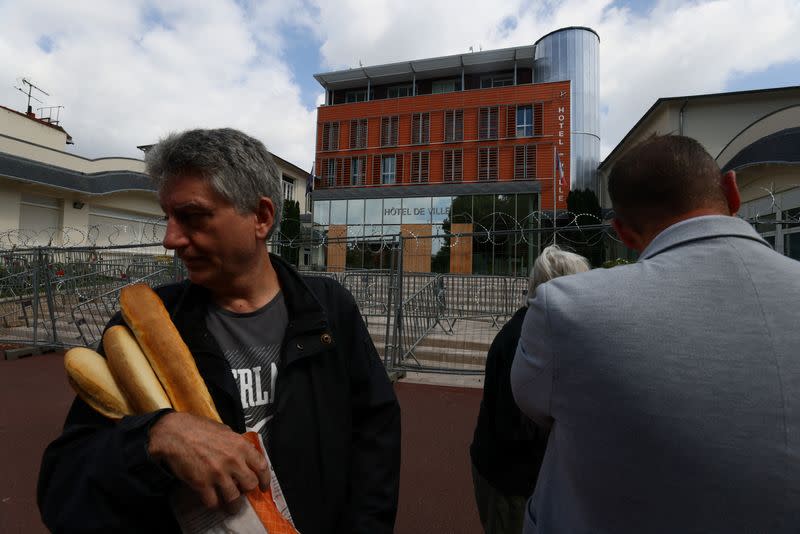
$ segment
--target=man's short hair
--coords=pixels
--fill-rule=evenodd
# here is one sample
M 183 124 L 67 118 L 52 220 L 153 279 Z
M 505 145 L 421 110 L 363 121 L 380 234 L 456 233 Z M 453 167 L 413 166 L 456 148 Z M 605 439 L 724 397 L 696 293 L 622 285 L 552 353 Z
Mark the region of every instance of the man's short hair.
M 555 244 L 544 248 L 535 261 L 529 279 L 529 287 L 527 297 L 534 298 L 536 287 L 557 277 L 589 271 L 591 268 L 589 261 L 583 256 L 563 250 Z
M 196 173 L 207 181 L 216 192 L 230 203 L 241 213 L 255 212 L 262 197 L 270 198 L 275 208 L 274 221 L 270 234 L 279 226 L 283 203 L 283 193 L 280 173 L 270 154 L 262 142 L 237 130 L 226 128 L 222 129 L 197 129 L 171 134 L 161 140 L 147 152 L 145 159 L 147 172 L 155 182 L 161 193 L 168 186 L 171 179 L 187 172 Z
M 726 200 L 720 185 L 720 169 L 716 162 L 697 140 L 683 136 L 666 135 L 651 137 L 627 151 L 612 168 L 608 181 L 608 191 L 616 217 L 634 229 L 640 231 L 650 225 L 700 208 L 719 207 L 724 208 Z

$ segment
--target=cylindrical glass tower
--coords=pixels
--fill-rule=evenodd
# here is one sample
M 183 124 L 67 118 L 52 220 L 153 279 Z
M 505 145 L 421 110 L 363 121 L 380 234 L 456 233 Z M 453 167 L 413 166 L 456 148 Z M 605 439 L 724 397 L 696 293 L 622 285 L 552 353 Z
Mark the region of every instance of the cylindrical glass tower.
M 570 80 L 571 124 L 570 181 L 571 189 L 590 189 L 598 193 L 597 168 L 600 162 L 599 93 L 599 37 L 595 31 L 586 27 L 568 27 L 551 32 L 535 42 L 534 61 L 534 79 L 535 83 Z

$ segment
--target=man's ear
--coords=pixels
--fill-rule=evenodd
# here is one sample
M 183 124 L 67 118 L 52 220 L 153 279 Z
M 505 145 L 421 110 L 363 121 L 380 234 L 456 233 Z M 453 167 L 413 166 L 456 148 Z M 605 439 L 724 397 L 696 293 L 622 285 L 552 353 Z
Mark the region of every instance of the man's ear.
M 275 223 L 275 205 L 269 197 L 261 197 L 259 201 L 257 209 L 255 213 L 256 217 L 256 238 L 266 240 L 271 230 Z
M 731 170 L 723 174 L 721 178 L 721 186 L 731 215 L 736 215 L 741 205 L 741 198 L 736 181 L 736 177 L 735 172 Z
M 635 231 L 629 227 L 623 222 L 615 217 L 611 223 L 618 236 L 626 246 L 640 253 L 645 247 L 644 239 Z

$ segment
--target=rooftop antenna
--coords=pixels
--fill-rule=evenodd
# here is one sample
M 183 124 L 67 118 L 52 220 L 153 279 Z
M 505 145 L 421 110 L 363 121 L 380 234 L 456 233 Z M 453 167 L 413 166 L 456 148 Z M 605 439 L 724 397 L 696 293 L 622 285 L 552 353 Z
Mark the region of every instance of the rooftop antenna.
M 16 89 L 26 94 L 28 98 L 27 103 L 27 114 L 33 114 L 32 110 L 31 101 L 32 99 L 40 103 L 44 103 L 42 101 L 32 95 L 33 88 L 40 92 L 46 96 L 50 96 L 49 94 L 40 88 L 35 85 L 26 78 L 22 78 L 22 85 L 28 87 L 25 89 L 15 86 Z

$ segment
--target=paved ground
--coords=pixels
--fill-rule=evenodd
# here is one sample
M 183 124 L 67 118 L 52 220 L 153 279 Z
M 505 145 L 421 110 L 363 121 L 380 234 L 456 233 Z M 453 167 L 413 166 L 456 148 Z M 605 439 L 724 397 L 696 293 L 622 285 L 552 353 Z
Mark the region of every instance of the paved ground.
M 396 389 L 402 407 L 403 445 L 400 504 L 396 529 L 397 534 L 438 533 L 473 533 L 481 532 L 472 492 L 468 451 L 481 394 L 479 379 L 423 375 L 413 375 L 397 384 Z M 33 533 L 46 532 L 39 519 L 35 501 L 35 488 L 41 454 L 46 444 L 58 434 L 72 396 L 63 371 L 61 355 L 47 354 L 13 361 L 0 361 L 0 533 Z M 467 387 L 442 386 L 436 383 L 449 383 Z

